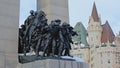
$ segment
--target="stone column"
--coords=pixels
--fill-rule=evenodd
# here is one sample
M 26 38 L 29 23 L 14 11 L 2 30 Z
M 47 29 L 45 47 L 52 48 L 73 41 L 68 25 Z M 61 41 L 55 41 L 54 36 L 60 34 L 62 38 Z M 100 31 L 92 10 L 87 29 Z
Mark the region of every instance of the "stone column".
M 49 23 L 51 22 L 51 20 L 59 19 L 63 21 L 61 22 L 68 22 L 69 24 L 69 18 L 68 5 L 68 0 L 37 0 L 37 10 L 42 10 L 47 14 L 47 18 Z
M 17 68 L 18 60 L 18 51 L 17 53 L 18 49 L 18 33 L 19 17 L 19 7 L 20 3 L 19 5 L 20 1 L 18 0 L 0 0 L 0 68 Z

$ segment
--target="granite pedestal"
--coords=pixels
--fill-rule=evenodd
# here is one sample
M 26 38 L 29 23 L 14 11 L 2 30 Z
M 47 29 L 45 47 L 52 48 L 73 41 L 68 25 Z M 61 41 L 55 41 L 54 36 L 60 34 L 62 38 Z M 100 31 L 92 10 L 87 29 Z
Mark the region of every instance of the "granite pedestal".
M 67 60 L 63 60 L 51 59 L 47 59 L 45 60 L 40 60 L 28 63 L 20 64 L 19 63 L 18 68 L 89 68 L 88 64 L 84 62 L 79 62 Z

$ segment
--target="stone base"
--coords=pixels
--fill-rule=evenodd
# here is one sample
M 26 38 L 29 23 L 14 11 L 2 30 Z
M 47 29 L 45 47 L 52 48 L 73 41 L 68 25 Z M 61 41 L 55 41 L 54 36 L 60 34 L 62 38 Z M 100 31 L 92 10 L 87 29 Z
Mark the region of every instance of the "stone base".
M 20 64 L 19 63 L 18 68 L 89 68 L 88 64 L 83 62 L 79 62 L 66 60 L 62 60 L 52 59 L 46 59 L 44 60 L 40 60 L 28 63 Z

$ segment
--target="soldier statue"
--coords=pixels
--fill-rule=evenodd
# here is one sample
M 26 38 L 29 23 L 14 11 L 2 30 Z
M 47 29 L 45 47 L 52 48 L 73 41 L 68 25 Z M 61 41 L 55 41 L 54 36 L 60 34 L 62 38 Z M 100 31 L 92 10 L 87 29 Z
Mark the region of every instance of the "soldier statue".
M 73 32 L 73 27 L 70 26 L 70 24 L 64 22 L 61 26 L 61 20 L 57 19 L 50 22 L 52 23 L 48 25 L 47 22 L 48 24 L 47 20 L 46 15 L 43 11 L 39 10 L 41 11 L 35 11 L 31 10 L 30 13 L 30 14 L 27 18 L 24 23 L 21 27 L 20 29 L 19 27 L 19 53 L 24 53 L 25 57 L 27 52 L 34 51 L 36 56 L 38 57 L 40 54 L 39 55 L 40 50 L 43 54 L 41 55 L 44 57 L 51 56 L 55 56 L 53 57 L 57 56 L 59 57 L 63 55 L 68 56 L 70 56 L 71 43 L 73 43 L 72 39 L 72 35 L 73 36 L 78 34 L 74 31 Z

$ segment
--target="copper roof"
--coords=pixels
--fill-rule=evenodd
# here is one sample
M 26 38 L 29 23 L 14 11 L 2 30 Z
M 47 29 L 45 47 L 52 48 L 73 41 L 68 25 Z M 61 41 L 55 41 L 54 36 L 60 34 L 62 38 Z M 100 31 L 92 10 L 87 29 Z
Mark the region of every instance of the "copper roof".
M 95 22 L 99 22 L 99 17 L 97 11 L 97 7 L 96 9 L 95 1 L 94 3 L 91 16 L 92 16 Z
M 108 40 L 111 44 L 114 40 L 115 36 L 107 20 L 106 22 L 103 26 L 102 24 L 103 29 L 101 41 L 101 43 L 106 43 Z

